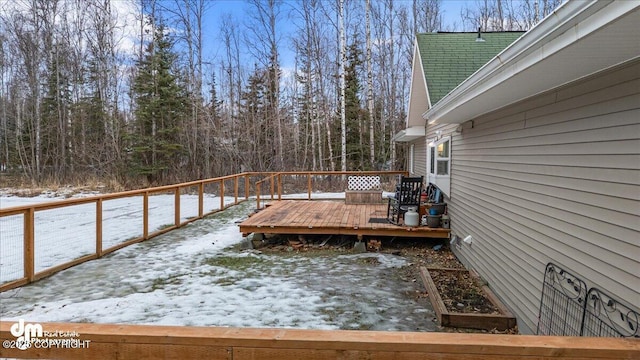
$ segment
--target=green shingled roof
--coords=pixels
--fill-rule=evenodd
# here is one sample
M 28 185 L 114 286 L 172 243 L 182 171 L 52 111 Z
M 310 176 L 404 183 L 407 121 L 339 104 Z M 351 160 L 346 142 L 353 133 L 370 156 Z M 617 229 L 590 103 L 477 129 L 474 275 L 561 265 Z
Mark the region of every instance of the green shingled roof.
M 436 103 L 462 82 L 523 34 L 525 32 L 488 32 L 482 34 L 483 42 L 476 41 L 477 33 L 429 33 L 417 34 L 417 42 L 421 57 L 432 107 Z

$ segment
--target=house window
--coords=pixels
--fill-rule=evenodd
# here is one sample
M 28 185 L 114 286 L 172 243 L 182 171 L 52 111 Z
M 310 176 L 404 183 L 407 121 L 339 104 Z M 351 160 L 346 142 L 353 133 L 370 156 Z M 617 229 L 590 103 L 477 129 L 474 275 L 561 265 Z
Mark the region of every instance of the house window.
M 448 196 L 450 196 L 450 180 L 451 158 L 451 137 L 445 137 L 438 140 L 434 139 L 428 143 L 428 181 L 436 185 Z
M 437 175 L 449 175 L 450 163 L 450 138 L 445 138 L 447 139 L 442 140 L 437 143 L 437 154 L 436 158 L 437 168 Z

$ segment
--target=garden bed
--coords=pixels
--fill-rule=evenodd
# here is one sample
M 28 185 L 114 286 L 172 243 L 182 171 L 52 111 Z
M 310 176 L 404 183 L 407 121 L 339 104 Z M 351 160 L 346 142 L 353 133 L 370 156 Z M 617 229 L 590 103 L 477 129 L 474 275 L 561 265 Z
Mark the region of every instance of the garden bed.
M 439 322 L 441 326 L 491 330 L 495 329 L 501 331 L 513 328 L 516 324 L 516 319 L 488 287 L 480 284 L 478 276 L 464 269 L 438 268 L 432 268 L 420 267 L 420 273 Z

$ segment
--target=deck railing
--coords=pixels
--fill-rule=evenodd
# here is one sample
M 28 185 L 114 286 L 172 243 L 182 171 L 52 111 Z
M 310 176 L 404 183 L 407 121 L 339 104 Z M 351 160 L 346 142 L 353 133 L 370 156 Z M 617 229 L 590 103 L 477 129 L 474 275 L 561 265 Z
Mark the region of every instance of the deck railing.
M 345 176 L 356 175 L 360 176 L 371 175 L 377 175 L 386 178 L 387 181 L 382 181 L 391 191 L 392 185 L 396 183 L 393 178 L 398 175 L 408 176 L 408 171 L 313 171 L 294 171 L 290 172 L 279 172 L 269 174 L 264 178 L 255 183 L 256 195 L 256 208 L 261 209 L 262 191 L 262 185 L 267 182 L 269 183 L 269 190 L 268 195 L 272 201 L 273 199 L 281 200 L 284 193 L 283 186 L 284 182 L 283 178 L 288 178 L 295 179 L 299 182 L 300 178 L 306 179 L 306 184 L 307 200 L 311 200 L 314 187 L 314 183 L 322 181 L 331 183 L 330 187 L 334 190 L 339 191 L 344 191 L 346 187 Z M 299 183 L 296 190 L 301 190 Z
M 228 176 L 137 190 L 0 209 L 0 247 L 3 251 L 0 255 L 0 292 L 29 283 L 83 262 L 97 258 L 129 245 L 155 237 L 238 203 L 248 200 L 251 195 L 251 181 L 253 176 L 262 176 L 258 173 L 242 173 Z
M 314 190 L 322 186 L 335 190 L 344 189 L 340 175 L 364 175 L 373 174 L 389 177 L 407 172 L 399 171 L 377 172 L 321 172 L 248 172 L 221 177 L 158 187 L 80 198 L 76 198 L 0 209 L 0 292 L 27 284 L 78 264 L 95 259 L 122 248 L 154 237 L 256 196 L 259 209 L 262 192 L 261 184 L 270 181 L 269 194 L 273 200 L 276 195 L 281 199 L 286 185 L 295 190 L 306 189 L 309 200 Z M 306 185 L 300 186 L 299 179 L 305 179 Z M 257 180 L 254 187 L 250 183 Z

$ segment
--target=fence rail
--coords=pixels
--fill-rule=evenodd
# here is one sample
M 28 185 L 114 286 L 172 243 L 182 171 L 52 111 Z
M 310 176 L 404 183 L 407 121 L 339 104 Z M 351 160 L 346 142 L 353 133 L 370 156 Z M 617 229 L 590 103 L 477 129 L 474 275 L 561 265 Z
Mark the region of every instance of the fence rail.
M 193 221 L 249 199 L 250 195 L 250 180 L 259 173 L 243 173 L 233 175 L 184 183 L 82 198 L 78 198 L 0 209 L 0 227 L 2 231 L 0 238 L 2 253 L 0 257 L 0 292 L 24 285 L 86 261 L 95 259 L 129 245 L 146 240 L 183 226 Z M 239 191 L 244 182 L 244 195 Z M 126 232 L 118 231 L 125 228 Z

